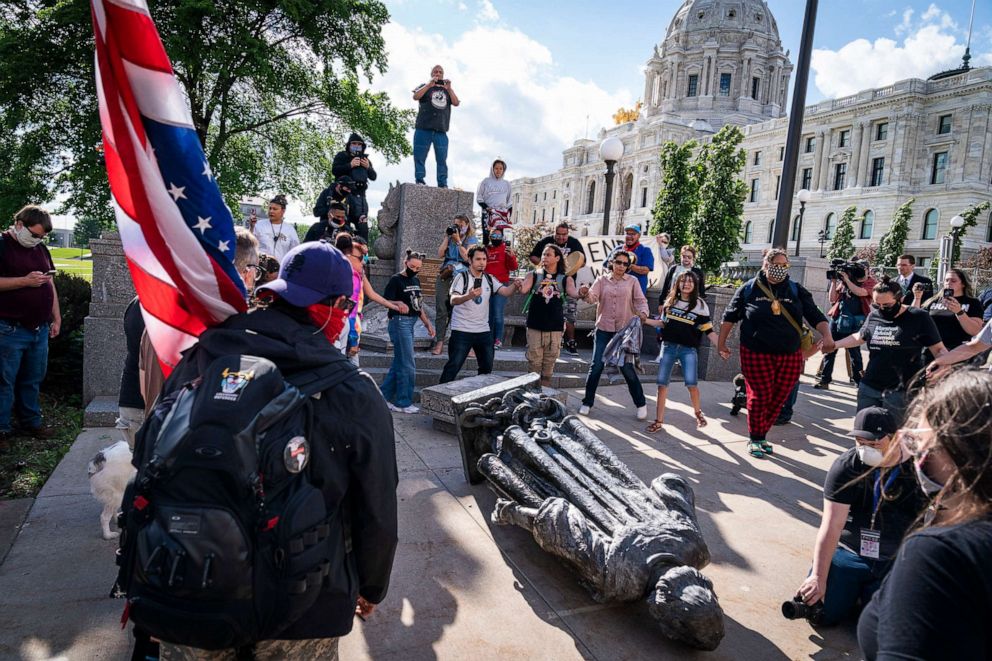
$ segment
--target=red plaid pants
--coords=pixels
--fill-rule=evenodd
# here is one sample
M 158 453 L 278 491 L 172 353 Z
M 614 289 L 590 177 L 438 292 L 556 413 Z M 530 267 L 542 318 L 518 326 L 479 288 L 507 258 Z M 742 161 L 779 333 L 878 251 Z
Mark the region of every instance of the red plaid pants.
M 783 405 L 798 381 L 803 368 L 804 360 L 800 351 L 790 354 L 770 354 L 755 352 L 741 345 L 740 350 L 741 365 L 746 384 L 749 435 L 752 440 L 764 440 L 769 430 L 777 418 Z

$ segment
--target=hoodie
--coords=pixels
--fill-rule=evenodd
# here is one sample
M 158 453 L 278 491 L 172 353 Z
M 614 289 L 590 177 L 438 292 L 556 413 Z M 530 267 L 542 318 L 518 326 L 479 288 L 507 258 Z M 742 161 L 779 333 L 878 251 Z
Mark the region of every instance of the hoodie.
M 491 166 L 490 176 L 484 179 L 479 185 L 476 195 L 477 204 L 501 210 L 505 210 L 511 208 L 511 187 L 509 182 L 505 181 L 506 165 L 501 159 L 496 159 Z M 494 171 L 494 167 L 498 162 L 504 166 L 504 174 L 498 178 Z
M 354 192 L 363 197 L 368 186 L 368 182 L 376 180 L 377 175 L 369 160 L 369 168 L 361 167 L 351 167 L 351 161 L 355 155 L 349 152 L 349 143 L 354 142 L 362 142 L 362 149 L 360 155 L 368 159 L 365 140 L 360 134 L 352 133 L 345 145 L 343 150 L 337 153 L 333 159 L 332 172 L 335 178 L 347 175 L 355 181 L 355 188 Z
M 397 542 L 397 472 L 392 419 L 385 402 L 371 378 L 357 370 L 308 319 L 305 310 L 277 302 L 268 308 L 234 315 L 221 324 L 202 333 L 197 344 L 186 352 L 162 391 L 169 392 L 197 377 L 215 357 L 237 353 L 264 357 L 275 363 L 284 376 L 297 375 L 332 364 L 350 374 L 344 381 L 322 392 L 314 403 L 314 437 L 324 442 L 313 444 L 315 483 L 321 487 L 328 510 L 339 523 L 336 556 L 345 560 L 332 567 L 315 605 L 277 638 L 295 640 L 344 636 L 351 630 L 358 595 L 373 603 L 380 603 L 386 596 Z

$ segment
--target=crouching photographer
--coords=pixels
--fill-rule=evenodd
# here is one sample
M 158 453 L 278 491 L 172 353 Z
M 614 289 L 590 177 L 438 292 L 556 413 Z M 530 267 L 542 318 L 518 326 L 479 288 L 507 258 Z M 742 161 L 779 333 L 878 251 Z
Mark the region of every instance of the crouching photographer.
M 814 548 L 810 573 L 799 587 L 795 598 L 782 606 L 783 615 L 790 619 L 806 618 L 813 624 L 834 625 L 855 614 L 867 604 L 890 568 L 903 538 L 929 503 L 917 482 L 912 458 L 895 439 L 898 426 L 895 417 L 883 408 L 869 407 L 859 412 L 849 436 L 855 437 L 855 446 L 842 454 L 834 461 L 825 480 L 823 513 Z
M 469 248 L 478 244 L 473 225 L 466 214 L 459 214 L 454 217 L 452 224 L 445 229 L 445 233 L 437 249 L 437 257 L 443 260 L 436 280 L 435 299 L 435 325 L 436 331 L 435 344 L 432 350 L 432 355 L 441 355 L 451 315 L 450 290 L 453 277 L 456 272 L 467 270 L 469 261 L 468 254 Z
M 844 260 L 834 259 L 826 275 L 831 283 L 829 290 L 829 301 L 832 306 L 828 312 L 831 332 L 835 341 L 845 338 L 859 331 L 871 310 L 871 291 L 876 282 L 868 275 L 868 264 L 864 262 L 851 262 Z M 819 372 L 819 379 L 813 388 L 820 389 L 828 389 L 831 381 L 835 363 L 839 349 L 824 355 Z M 864 368 L 860 347 L 846 349 L 850 358 L 852 378 L 856 385 L 860 383 Z

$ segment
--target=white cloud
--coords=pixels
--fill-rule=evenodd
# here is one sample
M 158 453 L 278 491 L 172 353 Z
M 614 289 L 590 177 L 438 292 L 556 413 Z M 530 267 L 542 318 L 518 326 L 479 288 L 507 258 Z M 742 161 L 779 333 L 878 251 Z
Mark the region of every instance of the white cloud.
M 480 5 L 480 9 L 478 17 L 481 22 L 492 23 L 499 20 L 499 15 L 491 0 L 481 0 Z
M 815 77 L 815 85 L 824 96 L 833 98 L 854 94 L 865 89 L 885 86 L 907 78 L 925 78 L 938 72 L 959 66 L 965 49 L 964 40 L 951 16 L 932 3 L 916 21 L 912 9 L 906 9 L 902 15 L 902 21 L 894 28 L 896 35 L 905 35 L 901 42 L 887 38 L 879 38 L 872 42 L 864 38 L 851 41 L 837 50 L 814 49 L 811 64 Z M 973 66 L 991 60 L 992 53 L 976 54 L 973 41 Z
M 589 136 L 595 136 L 601 126 L 612 124 L 611 116 L 620 106 L 631 107 L 636 94 L 629 90 L 607 91 L 592 82 L 559 75 L 550 49 L 517 29 L 479 25 L 451 38 L 390 22 L 382 31 L 389 51 L 388 73 L 374 82 L 373 89 L 387 91 L 394 105 L 416 109 L 411 90 L 428 79 L 431 67 L 440 62 L 462 104 L 452 109 L 449 135 L 449 186 L 474 192 L 479 182 L 487 175 L 493 158 L 500 157 L 508 162 L 508 178 L 546 174 L 561 168 L 561 151 L 585 133 L 588 115 Z M 399 164 L 387 165 L 371 151 L 379 176 L 368 192 L 371 213 L 376 214 L 391 181 L 413 182 L 413 157 L 404 158 Z M 434 152 L 427 158 L 427 183 L 436 183 Z

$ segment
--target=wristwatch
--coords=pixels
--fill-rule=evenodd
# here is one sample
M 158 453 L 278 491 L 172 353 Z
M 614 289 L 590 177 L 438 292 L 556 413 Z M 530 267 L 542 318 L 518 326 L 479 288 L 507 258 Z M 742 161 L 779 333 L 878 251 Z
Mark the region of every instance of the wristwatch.
M 965 310 L 962 309 L 955 313 L 956 316 L 961 316 L 965 314 Z

